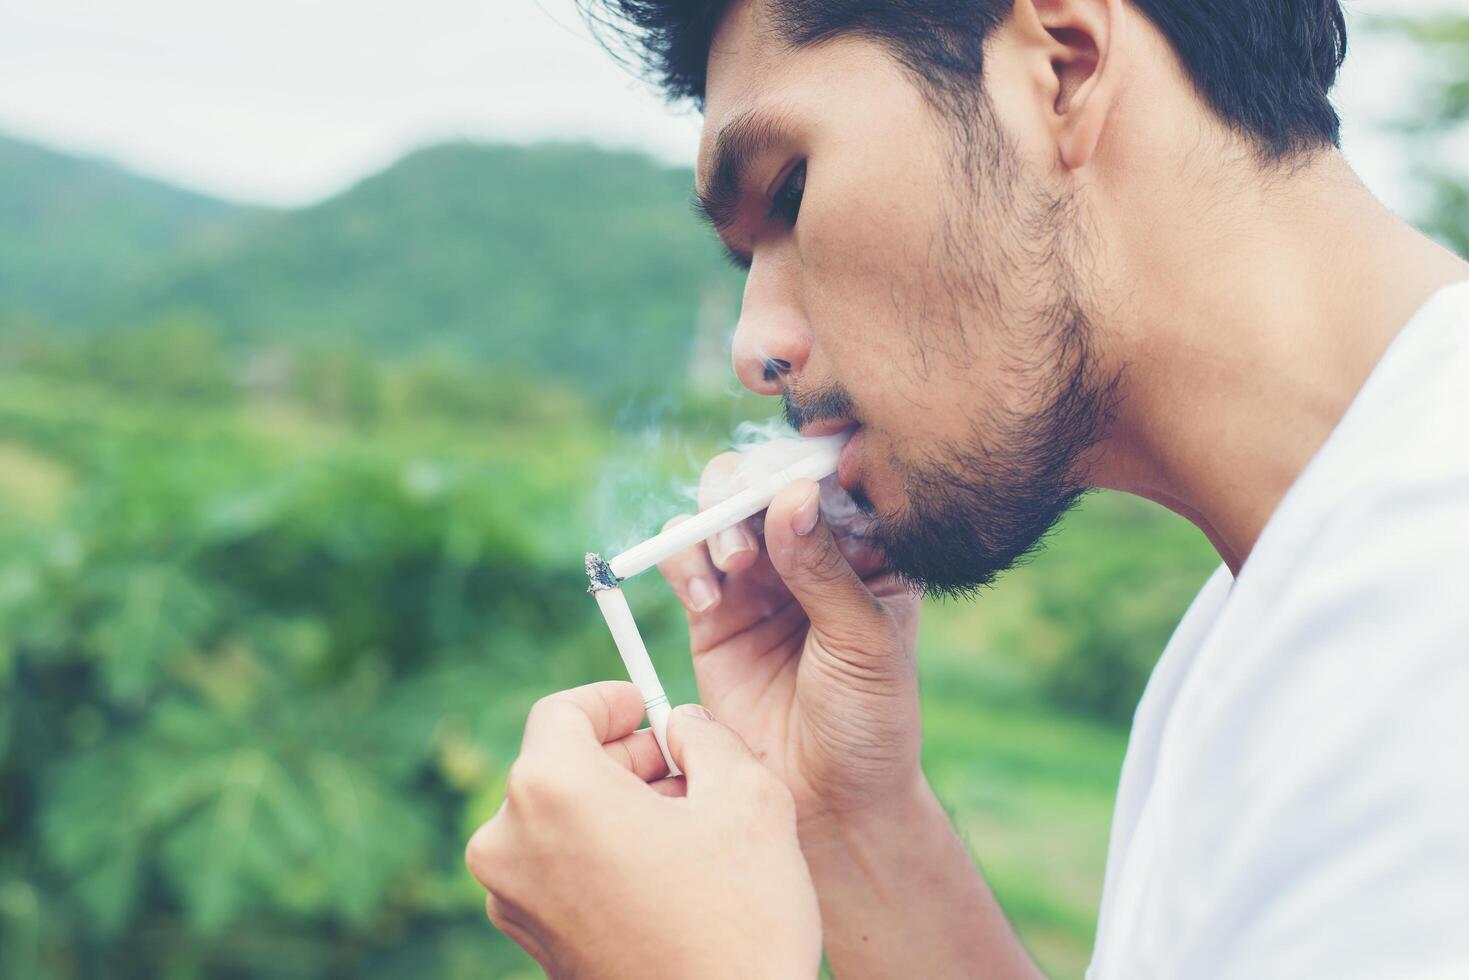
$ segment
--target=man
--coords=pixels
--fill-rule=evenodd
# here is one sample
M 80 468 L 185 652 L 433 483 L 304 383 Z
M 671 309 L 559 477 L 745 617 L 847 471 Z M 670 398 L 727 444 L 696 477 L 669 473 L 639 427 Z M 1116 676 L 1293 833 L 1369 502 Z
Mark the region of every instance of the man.
M 767 511 L 763 541 L 742 527 L 662 567 L 686 608 L 704 713 L 681 708 L 669 735 L 685 780 L 668 780 L 631 685 L 607 682 L 549 697 L 534 708 L 501 811 L 469 842 L 468 865 L 488 890 L 489 916 L 555 975 L 814 977 L 823 951 L 837 976 L 1038 976 L 922 776 L 913 660 L 918 609 L 908 585 L 952 594 L 986 583 L 1030 549 L 1086 486 L 1110 487 L 1153 499 L 1195 522 L 1223 558 L 1163 655 L 1137 714 L 1121 782 L 1091 977 L 1467 977 L 1469 956 L 1469 266 L 1395 219 L 1365 190 L 1336 150 L 1338 121 L 1327 97 L 1345 48 L 1343 16 L 1334 0 L 613 0 L 596 16 L 635 43 L 672 95 L 694 99 L 705 112 L 697 180 L 705 212 L 748 279 L 733 354 L 740 380 L 759 393 L 786 396 L 789 417 L 808 434 L 854 429 L 839 479 L 875 517 L 878 551 L 851 555 L 820 521 L 813 484 L 791 486 Z

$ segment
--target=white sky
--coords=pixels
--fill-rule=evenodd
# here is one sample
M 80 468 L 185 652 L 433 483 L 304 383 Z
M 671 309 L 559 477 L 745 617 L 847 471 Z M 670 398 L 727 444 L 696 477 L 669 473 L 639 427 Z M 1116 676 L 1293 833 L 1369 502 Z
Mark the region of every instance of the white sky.
M 334 193 L 420 144 L 451 137 L 516 140 L 567 137 L 645 149 L 668 161 L 691 162 L 698 133 L 697 116 L 674 113 L 644 84 L 630 77 L 593 42 L 569 0 L 0 0 L 0 129 L 23 138 L 118 160 L 133 169 L 228 198 L 284 205 L 301 204 Z M 1396 208 L 1414 204 L 1398 142 L 1378 124 L 1410 97 L 1405 50 L 1358 29 L 1337 94 L 1348 155 L 1370 183 Z M 1346 0 L 1351 17 L 1457 5 L 1465 0 Z

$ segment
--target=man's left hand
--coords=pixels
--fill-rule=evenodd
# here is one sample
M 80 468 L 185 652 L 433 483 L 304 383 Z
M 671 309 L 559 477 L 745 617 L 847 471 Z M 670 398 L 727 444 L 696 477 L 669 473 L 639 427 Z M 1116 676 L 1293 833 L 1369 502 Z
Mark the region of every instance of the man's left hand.
M 634 731 L 644 712 L 641 696 L 631 683 L 606 681 L 551 695 L 536 704 L 528 718 L 521 755 L 512 766 L 501 810 L 475 833 L 466 850 L 467 866 L 488 892 L 487 909 L 492 922 L 530 953 L 552 977 L 815 977 L 820 962 L 821 934 L 816 895 L 798 844 L 794 803 L 784 784 L 753 756 L 739 736 L 694 705 L 676 709 L 669 724 L 670 752 L 685 775 L 671 780 L 650 730 Z

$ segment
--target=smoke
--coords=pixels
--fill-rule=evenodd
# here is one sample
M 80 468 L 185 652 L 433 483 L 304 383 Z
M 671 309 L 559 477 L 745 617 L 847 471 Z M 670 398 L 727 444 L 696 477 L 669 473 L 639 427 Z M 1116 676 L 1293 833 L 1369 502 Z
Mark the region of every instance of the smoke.
M 608 537 L 597 542 L 599 550 L 608 555 L 616 554 L 657 533 L 672 515 L 691 511 L 696 508 L 700 456 L 686 427 L 675 418 L 672 398 L 657 403 L 625 406 L 613 423 L 614 440 L 600 463 L 589 508 L 592 527 Z
M 795 433 L 779 416 L 760 422 L 745 422 L 736 427 L 731 447 L 740 454 L 740 460 L 729 480 L 718 487 L 716 496 L 722 500 L 762 477 L 791 464 L 810 451 L 808 441 Z M 841 486 L 834 474 L 820 481 L 821 500 L 820 504 L 823 520 L 839 535 L 867 538 L 876 521 L 860 510 L 854 500 Z M 763 513 L 752 520 L 758 531 L 763 520 Z
M 680 428 L 646 416 L 637 427 L 626 427 L 616 449 L 605 458 L 593 505 L 595 526 L 614 535 L 602 548 L 603 554 L 616 554 L 657 533 L 672 515 L 697 511 L 701 476 L 707 462 Z M 710 503 L 725 499 L 754 482 L 793 463 L 810 451 L 809 441 L 801 438 L 778 415 L 764 421 L 739 423 L 725 446 L 740 455 L 735 465 L 704 481 Z M 839 536 L 862 539 L 868 537 L 874 520 L 861 512 L 833 475 L 820 482 L 822 517 Z M 763 513 L 749 520 L 758 534 L 763 530 Z

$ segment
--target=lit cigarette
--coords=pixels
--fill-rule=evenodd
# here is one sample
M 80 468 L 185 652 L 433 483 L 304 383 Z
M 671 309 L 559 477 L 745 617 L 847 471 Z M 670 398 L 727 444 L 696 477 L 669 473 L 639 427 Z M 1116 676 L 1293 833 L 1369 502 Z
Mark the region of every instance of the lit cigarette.
M 666 727 L 672 710 L 621 588 L 621 582 L 767 508 L 780 489 L 799 479 L 821 480 L 835 472 L 840 452 L 850 433 L 810 439 L 811 453 L 756 481 L 752 485 L 686 521 L 619 554 L 609 562 L 594 553 L 587 553 L 585 563 L 590 585 L 632 682 L 642 694 L 650 726 L 671 775 L 681 775 L 669 752 Z
M 618 586 L 606 562 L 597 555 L 590 553 L 584 559 L 591 584 L 589 590 L 596 599 L 630 678 L 643 697 L 645 710 L 656 741 L 672 776 L 680 775 L 680 771 L 674 762 L 667 744 L 667 726 L 671 708 L 622 590 Z

